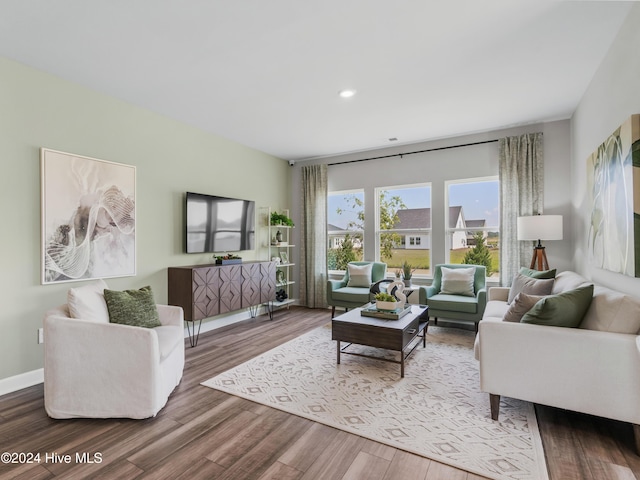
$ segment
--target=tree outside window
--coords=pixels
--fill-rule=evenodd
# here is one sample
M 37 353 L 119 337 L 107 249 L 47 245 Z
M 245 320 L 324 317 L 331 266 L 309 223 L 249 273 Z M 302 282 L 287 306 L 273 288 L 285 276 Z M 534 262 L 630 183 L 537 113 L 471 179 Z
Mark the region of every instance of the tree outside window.
M 329 193 L 327 198 L 328 214 L 328 241 L 327 262 L 328 270 L 346 270 L 346 265 L 352 261 L 361 261 L 364 257 L 364 194 L 362 190 L 353 191 L 333 192 Z
M 405 262 L 409 264 L 415 275 L 430 275 L 431 197 L 431 186 L 427 184 L 377 188 L 377 224 L 378 256 L 379 260 L 385 262 L 391 271 L 400 269 Z

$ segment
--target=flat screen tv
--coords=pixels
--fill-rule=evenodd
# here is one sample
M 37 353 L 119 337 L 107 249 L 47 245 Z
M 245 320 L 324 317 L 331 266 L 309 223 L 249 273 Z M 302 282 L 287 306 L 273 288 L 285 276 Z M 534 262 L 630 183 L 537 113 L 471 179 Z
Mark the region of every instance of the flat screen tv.
M 255 201 L 245 200 L 187 192 L 186 197 L 186 253 L 199 253 L 228 252 L 250 250 L 255 249 Z

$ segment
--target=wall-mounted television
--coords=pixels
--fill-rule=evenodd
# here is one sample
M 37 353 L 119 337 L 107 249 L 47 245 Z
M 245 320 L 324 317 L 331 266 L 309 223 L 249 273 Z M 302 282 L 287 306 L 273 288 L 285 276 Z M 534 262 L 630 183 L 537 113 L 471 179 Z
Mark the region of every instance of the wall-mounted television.
M 253 250 L 255 246 L 255 201 L 187 192 L 186 197 L 186 253 L 195 253 L 231 252 L 236 251 Z

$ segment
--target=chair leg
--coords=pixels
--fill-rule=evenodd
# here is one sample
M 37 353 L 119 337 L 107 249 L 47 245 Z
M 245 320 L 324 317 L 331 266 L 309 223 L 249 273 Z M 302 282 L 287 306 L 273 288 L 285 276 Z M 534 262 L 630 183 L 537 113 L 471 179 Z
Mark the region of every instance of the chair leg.
M 500 395 L 490 394 L 490 402 L 491 418 L 496 421 L 498 420 L 499 414 Z
M 335 306 L 332 306 L 331 318 L 334 318 L 335 314 Z

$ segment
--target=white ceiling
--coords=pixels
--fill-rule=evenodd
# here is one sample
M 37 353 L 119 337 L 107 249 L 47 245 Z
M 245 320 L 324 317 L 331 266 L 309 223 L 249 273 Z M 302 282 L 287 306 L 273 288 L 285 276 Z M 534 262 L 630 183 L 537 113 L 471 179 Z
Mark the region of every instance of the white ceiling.
M 402 144 L 570 117 L 616 35 L 633 2 L 511 0 L 0 0 L 0 54 L 12 59 L 285 159 L 304 159 L 389 146 L 391 136 Z M 343 88 L 355 88 L 359 93 L 347 101 L 336 95 Z

